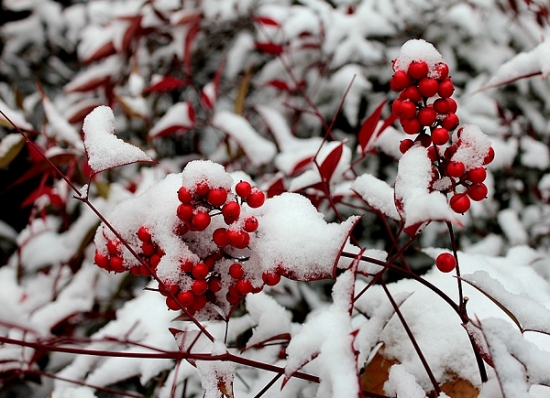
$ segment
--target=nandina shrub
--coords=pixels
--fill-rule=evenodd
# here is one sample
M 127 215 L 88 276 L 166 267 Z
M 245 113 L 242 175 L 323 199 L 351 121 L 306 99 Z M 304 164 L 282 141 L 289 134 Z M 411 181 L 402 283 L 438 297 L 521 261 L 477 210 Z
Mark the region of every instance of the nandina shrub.
M 546 355 L 518 332 L 547 330 L 545 245 L 548 228 L 548 149 L 544 146 L 546 82 L 520 78 L 545 73 L 544 43 L 530 51 L 545 29 L 544 7 L 525 2 L 462 4 L 367 2 L 335 6 L 322 3 L 308 7 L 272 2 L 205 2 L 199 6 L 168 1 L 71 4 L 67 7 L 50 1 L 6 6 L 29 9 L 29 17 L 1 28 L 5 43 L 1 67 L 8 83 L 0 85 L 2 119 L 1 167 L 13 173 L 12 161 L 24 144 L 15 124 L 29 140 L 29 170 L 16 184 L 38 177 L 22 205 L 33 208 L 26 228 L 19 232 L 2 223 L 2 235 L 18 248 L 1 271 L 2 377 L 4 385 L 42 381 L 53 396 L 91 395 L 98 391 L 143 396 L 262 396 L 380 396 L 424 395 L 424 391 L 471 394 L 544 394 Z M 39 94 L 30 73 L 14 80 L 14 69 L 25 70 L 41 65 Z M 517 327 L 490 317 L 507 313 Z M 506 88 L 477 93 L 485 85 Z M 56 354 L 65 351 L 78 355 L 69 358 Z M 59 71 L 60 61 L 72 69 Z M 45 41 L 53 51 L 43 52 Z

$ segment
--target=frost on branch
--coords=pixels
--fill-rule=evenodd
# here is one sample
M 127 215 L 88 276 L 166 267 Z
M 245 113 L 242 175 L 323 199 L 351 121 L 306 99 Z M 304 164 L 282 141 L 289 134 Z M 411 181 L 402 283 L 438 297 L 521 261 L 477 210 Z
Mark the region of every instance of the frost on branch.
M 115 136 L 114 131 L 114 115 L 110 107 L 104 106 L 99 106 L 92 111 L 84 120 L 83 128 L 84 134 L 84 144 L 88 158 L 88 163 L 92 170 L 96 173 L 109 169 L 137 162 L 155 162 L 141 150 L 135 146 L 127 143 Z

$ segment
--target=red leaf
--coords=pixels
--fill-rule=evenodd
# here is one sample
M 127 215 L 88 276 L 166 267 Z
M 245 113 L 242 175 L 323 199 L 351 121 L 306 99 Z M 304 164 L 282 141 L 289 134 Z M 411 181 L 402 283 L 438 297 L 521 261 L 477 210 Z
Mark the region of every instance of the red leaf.
M 302 160 L 295 165 L 291 173 L 289 174 L 292 176 L 298 173 L 299 171 L 312 162 L 313 158 L 314 157 L 309 157 Z
M 264 84 L 267 86 L 273 87 L 281 91 L 289 92 L 292 90 L 291 89 L 287 82 L 283 80 L 279 79 L 275 79 L 267 82 Z
M 359 132 L 358 136 L 358 140 L 363 156 L 366 154 L 368 146 L 374 141 L 374 134 L 377 125 L 380 120 L 382 111 L 385 104 L 386 104 L 387 100 L 384 100 L 364 122 Z
M 141 16 L 137 16 L 121 18 L 127 20 L 129 24 L 124 34 L 122 42 L 122 49 L 121 47 L 122 52 L 126 52 L 130 45 L 131 41 L 137 37 L 141 22 L 143 16 L 139 15 Z
M 280 26 L 279 22 L 278 22 L 273 19 L 268 17 L 258 16 L 254 18 L 254 21 L 259 24 L 263 25 L 276 27 L 280 27 Z
M 28 195 L 25 200 L 21 203 L 20 208 L 22 208 L 33 205 L 37 199 L 44 195 L 48 195 L 52 192 L 52 187 L 48 186 L 41 185 Z
M 175 77 L 169 76 L 164 76 L 161 80 L 146 87 L 143 92 L 145 94 L 153 92 L 160 92 L 171 91 L 181 87 L 187 85 L 187 82 L 181 79 Z
M 8 187 L 5 189 L 9 189 L 22 183 L 32 178 L 42 174 L 50 169 L 51 165 L 47 161 L 40 157 L 40 159 L 28 170 L 15 181 Z M 56 166 L 70 162 L 75 160 L 76 156 L 71 153 L 60 153 L 51 157 L 50 156 L 50 161 Z M 40 156 L 35 151 L 36 157 Z M 34 151 L 31 148 L 29 151 L 30 152 Z
M 284 51 L 282 45 L 276 43 L 270 42 L 261 42 L 255 41 L 254 43 L 257 50 L 268 54 L 277 56 L 278 55 L 282 54 Z
M 267 190 L 267 197 L 270 198 L 281 194 L 285 192 L 286 192 L 286 190 L 283 179 L 284 178 L 280 177 L 270 185 Z
M 83 92 L 93 91 L 106 84 L 110 81 L 110 77 L 102 76 L 87 81 L 78 86 L 77 86 L 64 90 L 69 93 L 76 92 L 82 93 Z
M 184 62 L 186 72 L 188 76 L 192 76 L 191 63 L 192 46 L 197 35 L 200 29 L 199 18 L 196 18 L 196 22 L 193 23 L 187 34 L 185 39 Z
M 328 183 L 332 177 L 333 174 L 339 162 L 343 152 L 343 143 L 339 143 L 341 144 L 334 148 L 319 167 L 319 171 L 322 179 Z
M 116 50 L 111 40 L 111 42 L 105 44 L 97 50 L 94 53 L 84 60 L 82 62 L 86 64 L 89 63 L 105 58 L 116 53 Z

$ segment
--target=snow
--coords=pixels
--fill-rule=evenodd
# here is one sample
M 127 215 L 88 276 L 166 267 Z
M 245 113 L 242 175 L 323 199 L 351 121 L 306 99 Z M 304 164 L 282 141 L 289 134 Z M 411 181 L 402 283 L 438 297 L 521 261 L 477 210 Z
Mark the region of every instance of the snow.
M 384 215 L 394 220 L 399 220 L 400 217 L 394 203 L 394 191 L 386 182 L 379 179 L 370 174 L 363 174 L 354 181 L 351 187 L 370 207 Z
M 253 333 L 251 337 L 247 342 L 247 348 L 266 341 L 276 336 L 291 332 L 291 320 L 292 314 L 287 310 L 276 302 L 273 298 L 261 292 L 255 295 L 249 295 L 246 299 L 246 307 L 252 319 L 256 322 L 257 326 L 253 329 Z
M 550 152 L 548 146 L 542 142 L 536 140 L 528 136 L 523 136 L 520 140 L 520 147 L 522 152 L 521 157 L 521 162 L 524 166 L 536 168 L 542 170 L 548 169 L 550 165 Z
M 528 243 L 528 235 L 526 230 L 519 218 L 517 212 L 513 209 L 509 208 L 501 211 L 498 215 L 497 219 L 500 226 L 511 245 L 520 245 Z
M 173 129 L 181 129 L 185 130 L 190 129 L 194 126 L 194 111 L 188 102 L 177 102 L 169 108 L 165 114 L 158 121 L 149 132 L 149 137 L 153 138 Z
M 7 135 L 0 140 L 0 159 L 4 158 L 9 152 L 13 148 L 17 146 L 22 144 L 25 138 L 21 134 L 17 133 L 12 133 Z
M 416 381 L 415 377 L 407 371 L 403 365 L 393 365 L 390 369 L 388 380 L 384 383 L 384 391 L 391 396 L 396 396 L 404 398 L 422 398 L 426 397 L 426 394 L 421 386 Z
M 427 63 L 429 68 L 429 76 L 436 78 L 440 76 L 436 70 L 437 64 L 444 62 L 443 58 L 439 52 L 435 48 L 432 44 L 422 39 L 412 39 L 414 40 L 409 40 L 402 46 L 398 57 L 393 65 L 394 71 L 400 70 L 407 71 L 410 64 L 416 61 L 423 61 Z
M 467 171 L 473 168 L 480 167 L 484 165 L 484 159 L 488 152 L 491 146 L 491 142 L 478 126 L 471 125 L 464 125 L 461 129 L 459 134 L 453 135 L 453 142 L 458 144 L 458 149 L 451 159 L 453 161 L 462 162 L 464 165 Z
M 84 144 L 88 158 L 88 163 L 92 170 L 96 173 L 109 169 L 137 162 L 155 162 L 141 150 L 135 146 L 127 143 L 115 136 L 114 127 L 115 119 L 112 109 L 106 106 L 99 106 L 92 111 L 84 120 L 83 128 L 84 134 Z
M 0 97 L 0 110 L 18 127 L 22 129 L 29 130 L 33 128 L 31 124 L 26 121 L 22 113 L 18 111 L 11 109 Z M 3 116 L 5 115 L 0 114 L 0 124 L 5 126 L 12 127 L 11 123 Z

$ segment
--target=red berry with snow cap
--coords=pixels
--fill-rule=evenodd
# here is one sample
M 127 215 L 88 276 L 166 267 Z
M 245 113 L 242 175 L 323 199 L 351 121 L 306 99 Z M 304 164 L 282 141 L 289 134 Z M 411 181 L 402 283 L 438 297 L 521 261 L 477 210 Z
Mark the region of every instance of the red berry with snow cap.
M 438 76 L 439 81 L 440 80 L 444 80 L 448 76 L 449 72 L 449 68 L 447 64 L 443 62 L 439 62 L 435 67 L 435 71 Z
M 486 165 L 492 162 L 495 156 L 494 148 L 490 147 L 484 159 L 484 165 Z
M 442 272 L 447 273 L 453 271 L 456 267 L 456 260 L 454 256 L 452 254 L 448 253 L 442 253 L 436 257 L 436 267 Z
M 265 195 L 261 190 L 254 188 L 249 195 L 246 200 L 248 204 L 251 208 L 258 208 L 262 206 L 264 204 L 265 200 Z
M 425 77 L 426 77 L 429 71 L 429 69 L 428 64 L 424 61 L 413 61 L 409 66 L 407 72 L 410 77 L 416 80 L 420 80 Z
M 245 231 L 250 232 L 255 232 L 257 229 L 259 224 L 257 218 L 253 216 L 250 216 L 245 219 L 243 227 Z
M 195 191 L 197 195 L 202 196 L 206 196 L 209 192 L 210 188 L 207 182 L 205 181 L 200 181 L 202 182 L 198 182 L 195 186 Z
M 193 200 L 193 194 L 187 188 L 182 186 L 178 191 L 178 198 L 181 203 L 188 204 Z

